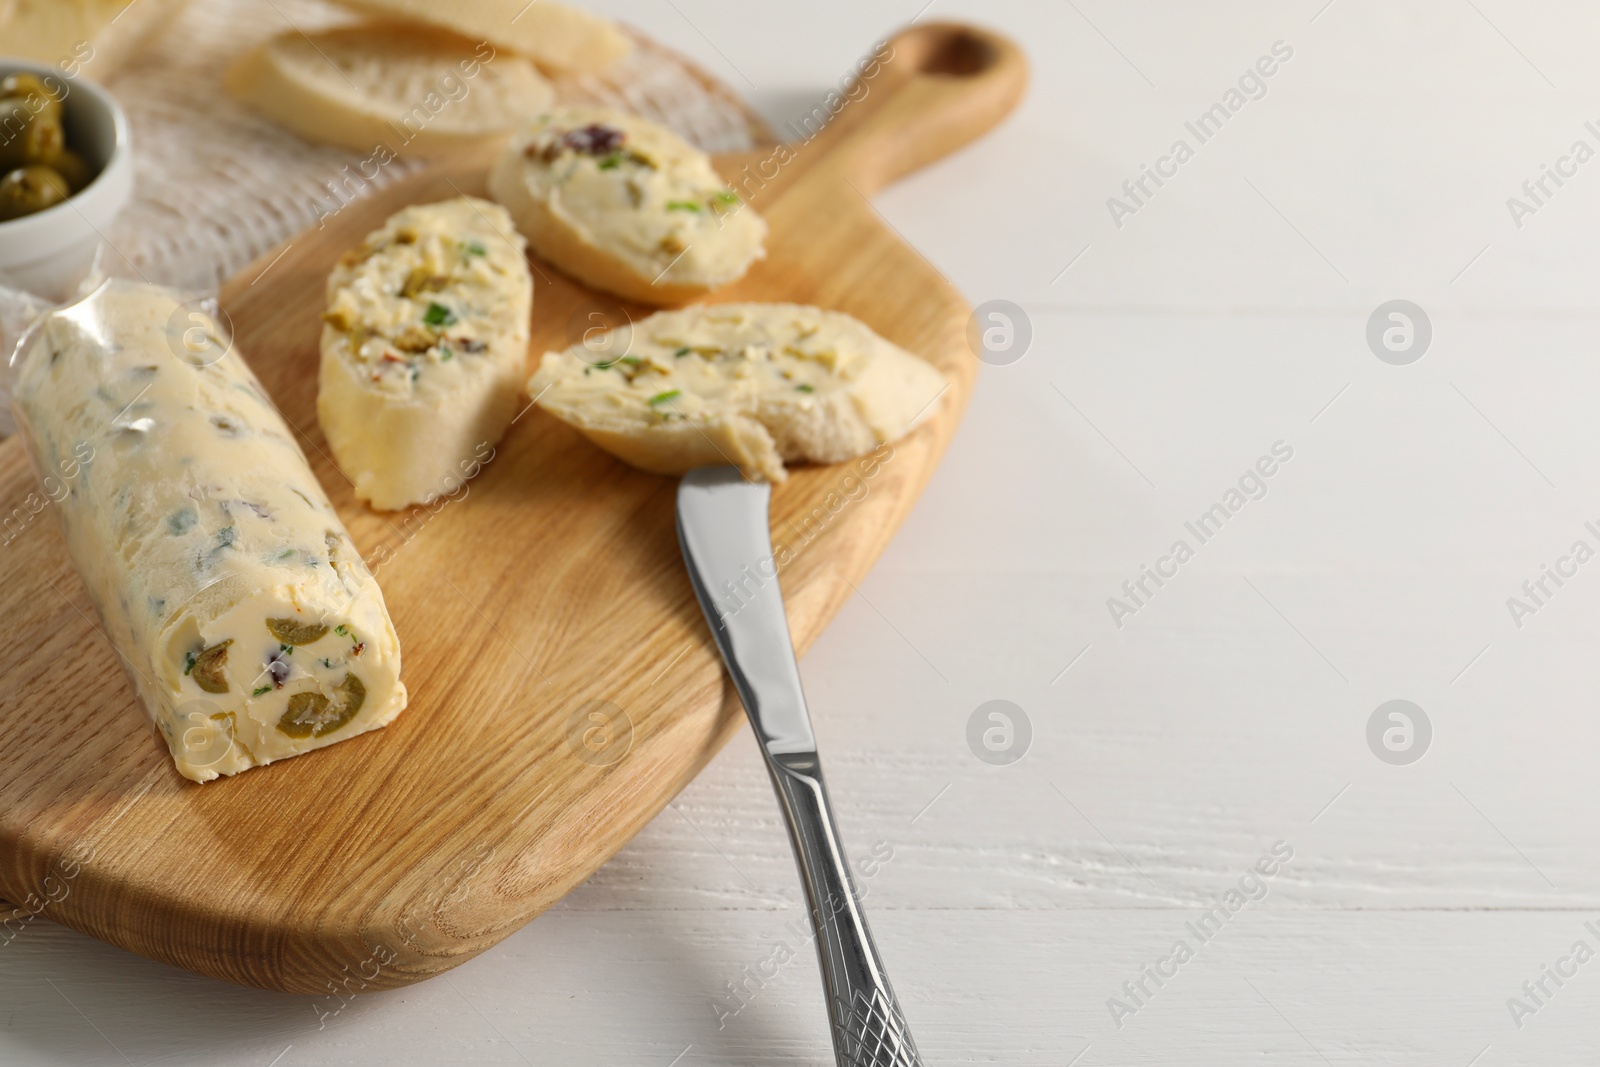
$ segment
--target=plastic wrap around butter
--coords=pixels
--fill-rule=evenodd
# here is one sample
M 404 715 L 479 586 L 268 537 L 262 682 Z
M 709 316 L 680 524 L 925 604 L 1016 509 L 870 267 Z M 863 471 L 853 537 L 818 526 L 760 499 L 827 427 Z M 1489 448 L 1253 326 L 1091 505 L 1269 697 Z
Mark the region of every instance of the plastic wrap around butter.
M 85 300 L 47 315 L 14 356 L 14 404 L 31 456 L 57 507 L 68 550 L 147 711 L 163 733 L 180 773 L 199 783 L 328 745 L 389 724 L 406 705 L 399 644 L 382 595 L 283 420 L 237 352 L 215 333 L 203 311 L 171 290 L 113 280 Z

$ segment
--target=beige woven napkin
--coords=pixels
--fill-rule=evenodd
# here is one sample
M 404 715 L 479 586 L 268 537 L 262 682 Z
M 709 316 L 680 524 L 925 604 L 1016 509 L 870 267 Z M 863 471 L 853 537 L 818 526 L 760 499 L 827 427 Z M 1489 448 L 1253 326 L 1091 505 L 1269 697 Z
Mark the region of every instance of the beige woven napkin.
M 396 160 L 365 185 L 348 180 L 363 154 L 313 145 L 251 113 L 222 93 L 222 73 L 239 54 L 271 35 L 293 30 L 310 31 L 353 19 L 352 15 L 319 0 L 196 0 L 107 83 L 129 113 L 135 146 L 136 184 L 134 201 L 106 236 L 118 255 L 151 280 L 188 288 L 212 288 L 271 248 L 312 225 L 350 195 L 368 194 L 414 171 L 418 164 Z M 676 56 L 643 41 L 631 57 L 603 77 L 581 76 L 557 80 L 558 97 L 567 102 L 605 102 L 660 120 L 709 151 L 730 151 L 752 147 L 761 133 L 737 99 L 691 70 Z

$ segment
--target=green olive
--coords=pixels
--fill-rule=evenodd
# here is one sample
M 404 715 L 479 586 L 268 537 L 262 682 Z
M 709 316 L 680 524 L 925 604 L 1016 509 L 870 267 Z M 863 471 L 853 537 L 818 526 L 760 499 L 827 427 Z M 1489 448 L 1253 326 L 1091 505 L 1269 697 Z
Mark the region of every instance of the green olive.
M 293 695 L 289 698 L 287 709 L 277 724 L 278 731 L 296 740 L 310 737 L 315 729 L 328 720 L 329 700 L 320 693 L 302 692 Z
M 63 129 L 58 118 L 34 111 L 21 97 L 0 98 L 0 171 L 36 163 L 51 164 L 58 158 L 65 145 Z
M 341 695 L 345 710 L 344 715 L 337 725 L 324 732 L 330 732 L 349 722 L 359 711 L 363 705 L 366 697 L 366 690 L 364 685 L 355 674 L 347 674 L 337 690 Z
M 70 149 L 63 149 L 52 166 L 67 182 L 73 193 L 79 192 L 89 184 L 94 176 L 88 163 L 83 157 Z
M 266 619 L 266 625 L 270 632 L 281 642 L 292 646 L 307 645 L 318 641 L 328 633 L 329 627 L 288 618 Z
M 31 165 L 13 170 L 0 179 L 0 221 L 17 218 L 38 212 L 62 202 L 70 195 L 70 189 L 66 179 L 52 168 L 40 165 Z
M 0 97 L 19 97 L 27 100 L 32 108 L 60 120 L 62 111 L 62 97 L 52 90 L 44 79 L 31 73 L 18 72 L 0 78 Z
M 295 694 L 289 699 L 286 711 L 277 724 L 277 730 L 291 738 L 302 739 L 313 736 L 321 738 L 347 725 L 359 711 L 365 700 L 366 692 L 363 683 L 353 674 L 348 674 L 335 690 L 336 699 L 331 701 L 320 693 L 304 692 Z
M 223 671 L 226 664 L 228 648 L 232 643 L 232 639 L 227 639 L 202 651 L 197 657 L 192 668 L 191 673 L 200 689 L 209 693 L 219 694 L 229 692 L 229 684 Z
M 59 120 L 40 116 L 33 124 L 33 135 L 29 138 L 25 148 L 29 155 L 25 162 L 33 164 L 54 165 L 66 147 L 64 130 Z

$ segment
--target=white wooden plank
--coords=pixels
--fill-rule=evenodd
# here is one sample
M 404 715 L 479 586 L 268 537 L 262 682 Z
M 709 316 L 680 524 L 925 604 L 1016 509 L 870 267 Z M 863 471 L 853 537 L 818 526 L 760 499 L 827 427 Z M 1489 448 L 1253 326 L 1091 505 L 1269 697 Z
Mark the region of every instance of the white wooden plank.
M 1558 961 L 1578 939 L 1600 948 L 1584 913 L 1368 911 L 1312 914 L 1280 910 L 1275 889 L 1263 903 L 1235 914 L 1206 944 L 1188 930 L 1192 910 L 887 912 L 879 917 L 880 939 L 928 1062 L 1059 1066 L 1083 1052 L 1082 1064 L 1236 1064 L 1252 1058 L 1283 1064 L 1456 1063 L 1573 1065 L 1591 1062 L 1600 1050 L 1592 1023 L 1600 998 L 1591 960 L 1515 1026 L 1506 1002 Z M 323 1019 L 316 1000 L 235 989 L 129 956 L 59 928 L 45 927 L 7 948 L 0 980 L 0 1056 L 17 1063 L 136 1064 L 267 1064 L 286 1049 L 280 1067 L 408 1062 L 447 1064 L 584 1062 L 663 1067 L 682 1052 L 681 1064 L 807 1065 L 828 1059 L 826 1026 L 812 957 L 799 952 L 758 985 L 743 973 L 773 958 L 779 940 L 801 949 L 776 912 L 617 912 L 598 923 L 589 915 L 555 912 L 448 978 L 406 991 L 362 996 Z M 1177 940 L 1188 942 L 1194 956 L 1148 995 L 1119 1029 L 1106 1001 L 1133 1002 L 1121 988 L 1169 953 Z M 729 1013 L 727 982 L 744 980 L 751 993 L 741 1011 Z

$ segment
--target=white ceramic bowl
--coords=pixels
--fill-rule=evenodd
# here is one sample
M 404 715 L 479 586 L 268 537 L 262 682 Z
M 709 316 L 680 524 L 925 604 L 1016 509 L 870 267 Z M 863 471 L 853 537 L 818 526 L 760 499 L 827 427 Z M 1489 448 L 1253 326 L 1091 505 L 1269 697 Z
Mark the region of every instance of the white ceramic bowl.
M 68 144 L 82 155 L 97 176 L 82 190 L 57 206 L 0 224 L 0 284 L 57 300 L 65 300 L 88 270 L 105 231 L 132 196 L 133 170 L 126 115 L 107 90 L 81 77 L 67 78 L 56 68 L 33 61 L 0 57 L 0 76 L 21 71 L 33 72 L 53 88 L 61 84 L 68 90 L 63 102 Z

